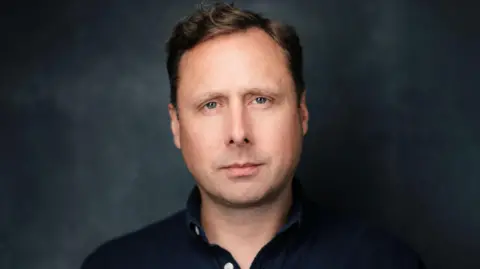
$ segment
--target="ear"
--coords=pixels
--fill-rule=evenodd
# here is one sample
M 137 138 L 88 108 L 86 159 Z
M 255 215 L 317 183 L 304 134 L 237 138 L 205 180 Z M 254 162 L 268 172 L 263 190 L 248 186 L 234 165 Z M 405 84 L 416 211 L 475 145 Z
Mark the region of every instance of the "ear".
M 171 129 L 174 141 L 175 146 L 179 149 L 181 148 L 180 141 L 180 134 L 179 130 L 180 128 L 179 123 L 180 125 L 179 120 L 177 110 L 173 105 L 173 104 L 170 103 L 168 106 L 169 113 L 170 117 L 171 125 Z
M 306 134 L 308 130 L 308 126 L 309 114 L 306 102 L 306 90 L 304 90 L 301 96 L 300 100 L 300 104 L 299 108 L 301 124 L 302 124 L 303 135 L 307 135 Z

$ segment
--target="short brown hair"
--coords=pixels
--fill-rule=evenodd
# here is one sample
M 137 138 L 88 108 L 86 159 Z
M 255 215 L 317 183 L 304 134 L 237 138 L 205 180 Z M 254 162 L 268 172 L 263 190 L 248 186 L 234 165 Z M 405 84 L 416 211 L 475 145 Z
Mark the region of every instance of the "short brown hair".
M 177 105 L 177 96 L 178 68 L 180 60 L 184 53 L 199 44 L 220 35 L 224 35 L 247 30 L 251 28 L 259 28 L 264 31 L 282 47 L 288 60 L 288 66 L 295 84 L 298 102 L 305 88 L 303 76 L 303 62 L 302 49 L 299 38 L 295 30 L 292 26 L 269 19 L 258 13 L 237 8 L 233 4 L 219 3 L 218 2 L 211 5 L 202 4 L 194 13 L 177 23 L 173 30 L 172 34 L 167 43 L 166 49 L 167 55 L 167 68 L 170 84 L 170 102 L 176 109 Z

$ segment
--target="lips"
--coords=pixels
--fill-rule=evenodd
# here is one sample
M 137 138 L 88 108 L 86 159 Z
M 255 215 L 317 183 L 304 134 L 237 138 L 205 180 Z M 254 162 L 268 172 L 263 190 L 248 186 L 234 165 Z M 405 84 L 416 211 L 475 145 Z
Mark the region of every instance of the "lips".
M 259 171 L 261 164 L 251 163 L 246 163 L 242 164 L 234 164 L 226 166 L 221 170 L 224 170 L 229 178 L 250 177 L 256 175 Z
M 233 168 L 244 168 L 248 167 L 257 166 L 260 164 L 250 163 L 245 163 L 243 164 L 233 164 L 225 167 L 228 169 Z

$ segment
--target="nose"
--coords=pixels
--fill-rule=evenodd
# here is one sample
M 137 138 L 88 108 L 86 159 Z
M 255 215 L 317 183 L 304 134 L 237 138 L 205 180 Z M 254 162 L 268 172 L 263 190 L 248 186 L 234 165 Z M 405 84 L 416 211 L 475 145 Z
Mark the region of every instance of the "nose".
M 239 106 L 240 107 L 231 107 L 229 120 L 227 118 L 229 129 L 227 139 L 227 145 L 245 146 L 252 142 L 250 129 L 248 117 L 247 112 L 244 108 Z

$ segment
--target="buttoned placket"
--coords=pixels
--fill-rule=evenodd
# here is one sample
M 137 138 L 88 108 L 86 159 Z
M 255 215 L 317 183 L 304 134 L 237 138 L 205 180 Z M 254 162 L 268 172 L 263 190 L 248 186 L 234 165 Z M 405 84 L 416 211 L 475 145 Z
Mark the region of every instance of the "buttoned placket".
M 205 244 L 211 249 L 214 255 L 215 260 L 220 269 L 240 269 L 240 267 L 233 257 L 229 252 L 218 245 L 210 244 L 208 240 L 201 229 L 198 225 L 194 225 L 194 229 L 193 227 L 195 233 L 203 242 Z

